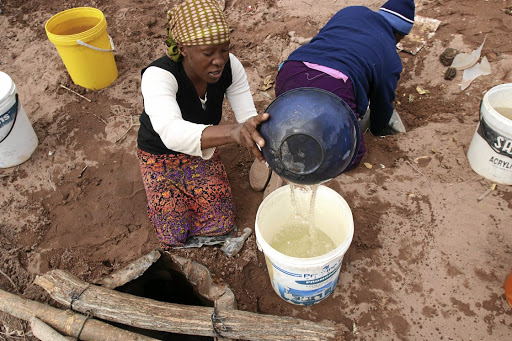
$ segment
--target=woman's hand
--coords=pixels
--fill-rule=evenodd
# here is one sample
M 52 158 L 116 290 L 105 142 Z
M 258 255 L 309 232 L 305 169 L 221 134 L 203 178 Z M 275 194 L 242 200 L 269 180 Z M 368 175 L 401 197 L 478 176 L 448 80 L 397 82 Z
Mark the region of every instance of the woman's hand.
M 252 117 L 238 127 L 234 132 L 234 139 L 240 144 L 248 148 L 255 157 L 262 162 L 266 162 L 260 150 L 265 144 L 265 141 L 259 133 L 257 129 L 258 126 L 269 118 L 269 113 L 264 113 Z
M 203 150 L 208 148 L 221 146 L 226 144 L 235 142 L 248 148 L 255 157 L 262 162 L 266 162 L 260 150 L 260 148 L 264 146 L 265 142 L 264 140 L 257 130 L 258 126 L 269 118 L 269 113 L 265 113 L 252 117 L 242 124 L 225 124 L 210 126 L 203 130 L 201 138 L 201 146 Z

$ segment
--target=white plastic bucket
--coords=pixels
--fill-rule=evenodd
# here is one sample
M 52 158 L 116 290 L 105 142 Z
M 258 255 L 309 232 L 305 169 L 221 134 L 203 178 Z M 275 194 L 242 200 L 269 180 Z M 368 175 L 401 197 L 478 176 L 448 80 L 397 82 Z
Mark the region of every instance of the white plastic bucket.
M 353 237 L 354 229 L 352 213 L 346 201 L 336 191 L 324 186 L 318 186 L 315 202 L 314 213 L 315 224 L 334 241 L 337 246 L 334 250 L 318 257 L 304 258 L 291 257 L 283 254 L 272 248 L 269 244 L 275 234 L 279 231 L 278 227 L 282 226 L 295 216 L 295 209 L 292 205 L 290 184 L 277 189 L 266 197 L 260 205 L 257 212 L 255 226 L 256 241 L 259 249 L 264 253 L 271 282 L 276 293 L 282 298 L 288 302 L 299 305 L 311 305 L 317 303 L 326 298 L 333 292 L 337 283 L 343 258 L 351 243 Z M 295 195 L 308 195 L 299 193 L 301 191 L 296 191 Z
M 38 139 L 30 122 L 21 104 L 18 99 L 16 87 L 10 76 L 5 73 L 0 71 L 0 168 L 9 168 L 20 164 L 28 160 L 38 145 Z
M 500 184 L 512 185 L 512 83 L 508 83 L 493 87 L 483 97 L 480 108 L 480 120 L 469 147 L 467 155 L 470 165 L 476 173 L 488 179 Z

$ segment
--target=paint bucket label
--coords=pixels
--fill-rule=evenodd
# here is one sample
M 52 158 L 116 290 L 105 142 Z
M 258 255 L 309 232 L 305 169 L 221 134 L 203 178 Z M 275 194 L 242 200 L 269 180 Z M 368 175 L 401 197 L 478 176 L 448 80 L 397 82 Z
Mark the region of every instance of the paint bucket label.
M 311 273 L 306 272 L 298 273 L 287 271 L 278 266 L 274 262 L 270 262 L 276 271 L 273 272 L 272 284 L 276 292 L 285 300 L 291 303 L 299 305 L 312 305 L 317 303 L 328 297 L 335 289 L 338 279 L 343 257 L 342 257 L 330 263 L 317 272 Z
M 512 158 L 512 139 L 508 139 L 507 137 L 503 136 L 494 130 L 487 124 L 483 118 L 481 118 L 479 126 L 477 132 L 488 144 L 494 151 L 495 153 Z
M 9 135 L 12 130 L 15 120 L 17 112 L 17 107 L 18 103 L 16 100 L 16 103 L 9 109 L 3 114 L 0 117 L 0 143 Z

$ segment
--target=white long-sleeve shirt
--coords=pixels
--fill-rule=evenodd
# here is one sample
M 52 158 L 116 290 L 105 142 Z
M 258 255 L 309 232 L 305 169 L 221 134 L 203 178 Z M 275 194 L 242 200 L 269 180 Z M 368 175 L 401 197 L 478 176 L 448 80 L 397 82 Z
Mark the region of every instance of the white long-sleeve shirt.
M 213 155 L 215 148 L 201 149 L 201 140 L 202 132 L 210 125 L 192 123 L 183 119 L 181 111 L 176 99 L 178 84 L 173 74 L 159 67 L 151 66 L 142 74 L 141 89 L 144 100 L 145 111 L 149 117 L 154 130 L 156 131 L 167 148 L 179 152 L 208 159 Z M 235 115 L 237 122 L 242 123 L 251 117 L 257 115 L 244 68 L 241 63 L 234 55 L 229 53 L 232 75 L 232 83 L 226 90 L 226 96 Z M 207 99 L 207 94 L 204 100 L 200 98 L 204 109 Z

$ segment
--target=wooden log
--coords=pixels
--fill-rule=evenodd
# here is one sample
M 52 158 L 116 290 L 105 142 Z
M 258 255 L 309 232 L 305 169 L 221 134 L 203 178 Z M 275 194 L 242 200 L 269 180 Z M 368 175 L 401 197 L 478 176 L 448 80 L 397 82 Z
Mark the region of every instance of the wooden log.
M 30 323 L 33 335 L 37 338 L 42 341 L 70 341 L 74 340 L 73 338 L 64 336 L 59 333 L 54 329 L 36 317 L 32 317 L 30 320 Z
M 112 321 L 139 328 L 183 334 L 207 336 L 220 336 L 233 339 L 282 341 L 297 340 L 343 340 L 341 329 L 332 323 L 320 323 L 289 317 L 266 315 L 231 309 L 215 311 L 214 308 L 182 305 L 157 301 L 151 299 L 134 296 L 87 283 L 72 275 L 62 270 L 52 270 L 42 276 L 38 276 L 34 283 L 42 287 L 57 301 L 66 305 L 72 305 L 73 309 L 83 312 L 89 312 L 94 316 L 105 320 Z
M 148 254 L 138 259 L 122 269 L 113 273 L 109 276 L 103 279 L 99 284 L 105 287 L 110 289 L 114 289 L 134 280 L 140 276 L 154 263 L 160 258 L 160 251 L 154 250 Z
M 190 259 L 171 254 L 165 250 L 161 257 L 174 265 L 168 264 L 184 275 L 187 279 L 198 291 L 200 295 L 214 302 L 216 308 L 221 310 L 228 309 L 236 309 L 236 300 L 234 295 L 230 288 L 223 282 L 215 281 L 212 278 L 209 269 L 201 264 Z
M 158 341 L 158 340 L 118 328 L 105 323 L 74 312 L 61 310 L 39 302 L 28 300 L 0 289 L 0 310 L 20 319 L 28 321 L 33 317 L 36 317 L 62 334 L 71 336 L 75 338 L 80 334 L 80 340 L 89 341 Z
M 214 306 L 219 310 L 230 309 L 236 309 L 236 301 L 233 293 L 229 287 L 223 282 L 213 281 L 209 269 L 203 265 L 190 259 L 174 255 L 167 251 L 163 251 L 162 258 L 166 262 L 168 266 L 183 274 L 187 279 L 198 291 L 200 295 L 214 302 Z M 232 339 L 221 337 L 216 337 L 215 341 L 231 341 Z
M 114 272 L 107 277 L 101 280 L 98 284 L 109 289 L 114 289 L 122 286 L 136 279 L 141 276 L 152 266 L 158 261 L 162 263 L 160 266 L 177 271 L 185 276 L 189 282 L 196 288 L 201 296 L 213 302 L 218 309 L 236 309 L 236 301 L 233 293 L 225 283 L 217 281 L 214 282 L 208 269 L 203 265 L 189 259 L 175 255 L 165 251 L 154 250 L 129 264 L 122 269 Z M 217 337 L 215 341 L 229 341 L 232 339 Z

